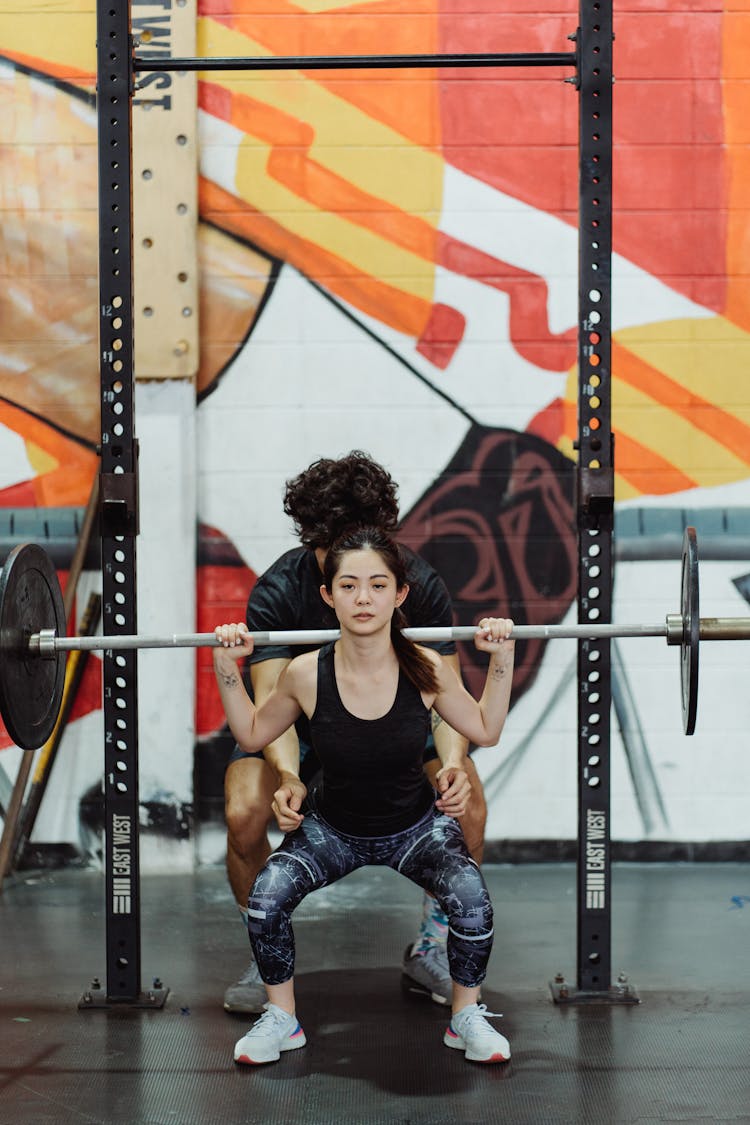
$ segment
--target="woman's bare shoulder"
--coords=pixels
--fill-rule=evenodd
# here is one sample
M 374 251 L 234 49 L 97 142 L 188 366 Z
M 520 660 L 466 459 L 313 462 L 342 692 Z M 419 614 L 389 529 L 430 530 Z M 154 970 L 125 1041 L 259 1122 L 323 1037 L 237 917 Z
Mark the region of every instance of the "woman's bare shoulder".
M 314 710 L 317 691 L 317 674 L 318 650 L 302 654 L 292 660 L 285 670 L 284 677 L 283 690 L 293 697 L 304 712 L 310 717 Z
M 420 652 L 425 655 L 436 668 L 442 667 L 443 663 L 443 659 L 441 655 L 433 649 L 422 645 L 418 645 Z
M 292 683 L 306 682 L 317 673 L 318 654 L 318 650 L 314 650 L 300 655 L 292 659 L 285 671 L 285 675 L 289 678 Z

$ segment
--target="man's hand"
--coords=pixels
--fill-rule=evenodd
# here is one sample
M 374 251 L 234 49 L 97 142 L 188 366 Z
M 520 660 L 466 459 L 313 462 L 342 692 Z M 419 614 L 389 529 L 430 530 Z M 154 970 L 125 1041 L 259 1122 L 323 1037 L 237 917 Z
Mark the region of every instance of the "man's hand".
M 471 791 L 471 785 L 465 771 L 461 768 L 454 766 L 444 766 L 436 775 L 435 782 L 440 795 L 436 802 L 436 807 L 441 813 L 454 818 L 460 818 L 465 814 Z
M 307 788 L 298 777 L 286 773 L 281 779 L 280 785 L 273 795 L 272 808 L 280 830 L 285 834 L 294 831 L 302 822 L 304 818 L 299 811 L 307 794 Z

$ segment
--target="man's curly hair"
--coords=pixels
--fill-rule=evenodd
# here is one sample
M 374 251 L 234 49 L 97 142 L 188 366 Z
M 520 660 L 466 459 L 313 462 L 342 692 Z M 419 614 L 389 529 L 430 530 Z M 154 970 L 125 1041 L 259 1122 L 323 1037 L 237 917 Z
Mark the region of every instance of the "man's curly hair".
M 367 454 L 358 449 L 339 459 L 321 458 L 297 476 L 287 481 L 284 497 L 284 512 L 293 519 L 296 532 L 302 544 L 309 549 L 321 548 L 328 550 L 341 535 L 352 529 L 365 526 L 391 531 L 397 527 L 399 513 L 396 484 L 388 472 Z

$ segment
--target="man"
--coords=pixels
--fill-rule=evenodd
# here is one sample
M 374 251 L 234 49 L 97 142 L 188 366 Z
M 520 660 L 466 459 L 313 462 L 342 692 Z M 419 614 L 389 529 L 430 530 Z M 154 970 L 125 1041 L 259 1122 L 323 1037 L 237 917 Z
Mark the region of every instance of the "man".
M 327 551 L 344 531 L 363 526 L 376 526 L 392 533 L 398 522 L 397 486 L 387 471 L 359 450 L 339 459 L 321 459 L 286 484 L 284 510 L 293 520 L 301 546 L 285 553 L 259 578 L 248 599 L 246 619 L 250 631 L 337 629 L 336 617 L 321 597 L 322 569 Z M 225 776 L 225 811 L 227 827 L 227 873 L 245 924 L 249 889 L 271 851 L 267 829 L 276 777 L 261 753 L 245 754 L 235 747 Z M 418 938 L 406 948 L 403 965 L 405 986 L 445 1005 L 451 1001 L 451 986 L 446 953 L 447 921 L 430 895 L 425 895 Z M 403 608 L 409 626 L 451 626 L 452 622 L 450 598 L 444 583 L 428 564 L 406 548 L 410 591 Z M 303 645 L 257 647 L 250 658 L 250 682 L 258 704 L 269 694 L 284 667 L 295 656 L 307 650 Z M 486 812 L 481 782 L 469 758 L 466 767 L 472 789 L 469 805 L 460 822 L 468 848 L 476 861 L 481 863 Z M 224 1004 L 226 1011 L 248 1013 L 261 1011 L 267 997 L 254 961 L 240 979 L 226 990 Z M 451 746 L 465 748 L 465 741 L 434 714 L 433 732 L 425 749 L 425 772 L 433 783 Z M 305 717 L 273 744 L 275 748 L 286 746 L 300 755 L 302 779 L 310 780 L 316 768 Z M 455 645 L 451 641 L 433 646 L 450 660 L 460 675 Z

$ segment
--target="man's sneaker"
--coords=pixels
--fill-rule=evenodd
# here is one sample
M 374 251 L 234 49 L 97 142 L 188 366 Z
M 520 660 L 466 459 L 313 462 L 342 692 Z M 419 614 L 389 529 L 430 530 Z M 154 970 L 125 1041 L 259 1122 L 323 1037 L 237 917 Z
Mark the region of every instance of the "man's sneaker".
M 444 1035 L 444 1044 L 450 1047 L 464 1050 L 467 1060 L 485 1063 L 498 1063 L 508 1061 L 511 1055 L 509 1041 L 489 1024 L 485 1016 L 498 1015 L 487 1011 L 486 1005 L 472 1004 L 453 1015 Z
M 260 976 L 256 962 L 253 960 L 248 968 L 238 981 L 228 987 L 224 996 L 224 1007 L 226 1011 L 247 1014 L 253 1014 L 262 1012 L 268 999 L 267 992 Z
M 404 984 L 408 991 L 429 997 L 436 1003 L 443 1005 L 451 1003 L 452 997 L 452 983 L 448 967 L 446 946 L 432 942 L 425 950 L 420 951 L 416 943 L 411 946 L 407 946 L 402 964 Z
M 234 1061 L 241 1064 L 258 1065 L 278 1060 L 282 1052 L 298 1049 L 306 1045 L 306 1037 L 295 1015 L 291 1015 L 269 1001 L 265 1006 L 264 1013 L 241 1039 L 236 1043 L 234 1051 Z

